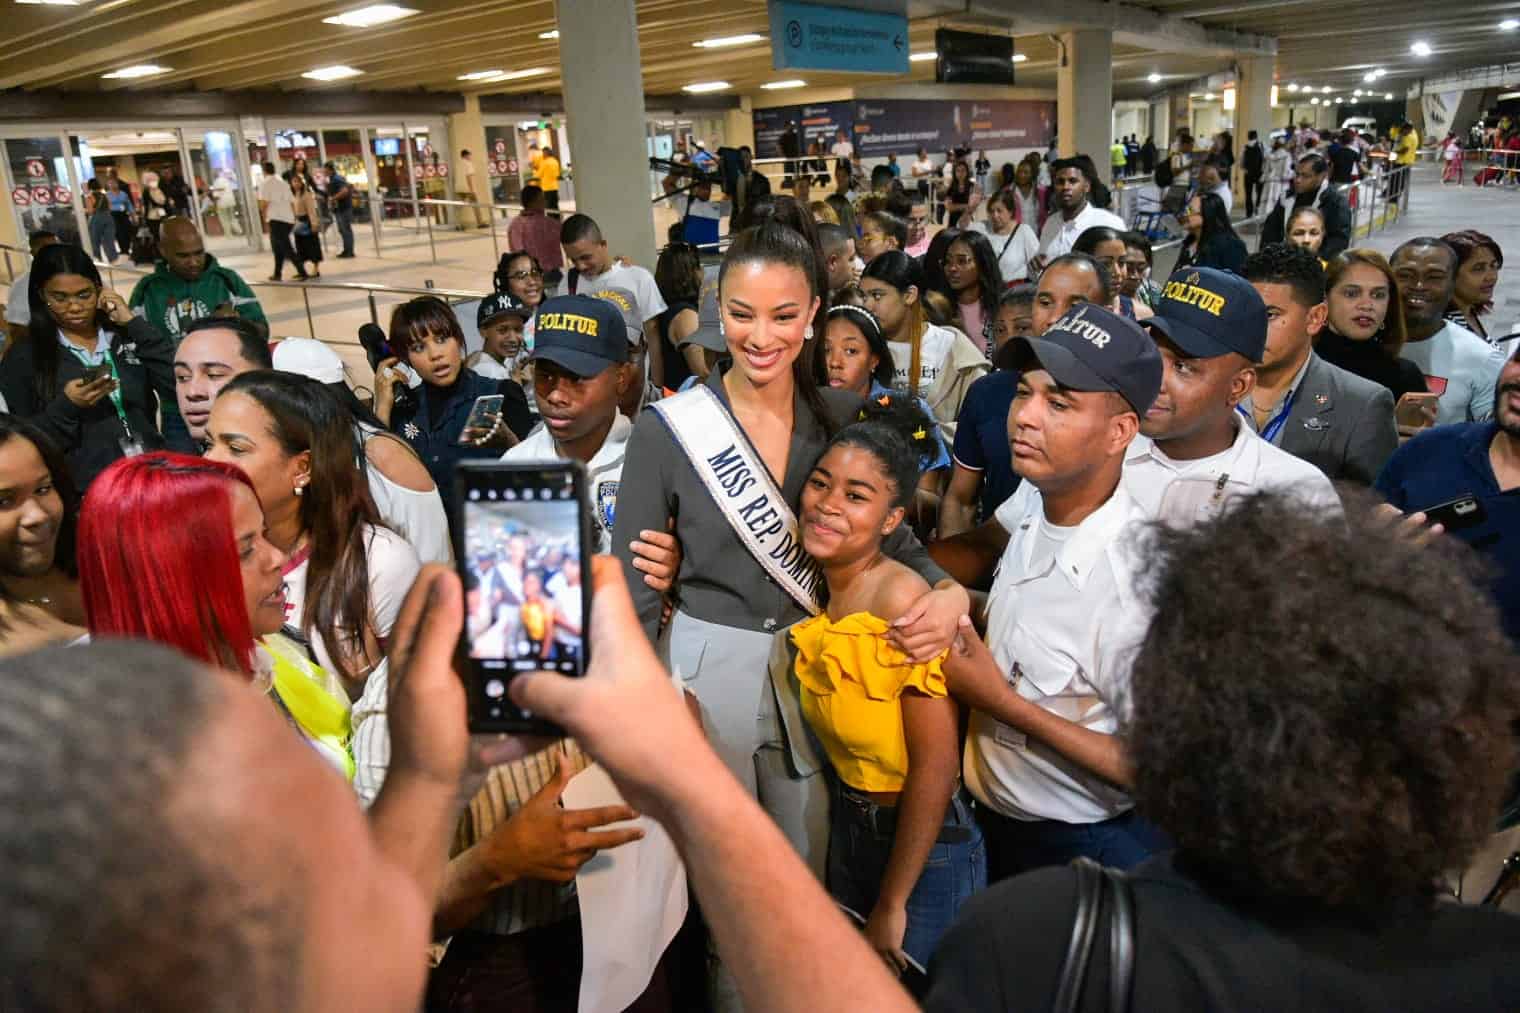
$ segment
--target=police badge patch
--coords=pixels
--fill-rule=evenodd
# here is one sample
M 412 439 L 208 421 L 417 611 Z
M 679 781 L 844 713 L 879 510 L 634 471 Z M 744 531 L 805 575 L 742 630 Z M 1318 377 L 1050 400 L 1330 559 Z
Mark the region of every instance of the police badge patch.
M 604 529 L 610 533 L 614 526 L 616 499 L 620 482 L 614 480 L 599 483 L 596 496 L 598 517 Z

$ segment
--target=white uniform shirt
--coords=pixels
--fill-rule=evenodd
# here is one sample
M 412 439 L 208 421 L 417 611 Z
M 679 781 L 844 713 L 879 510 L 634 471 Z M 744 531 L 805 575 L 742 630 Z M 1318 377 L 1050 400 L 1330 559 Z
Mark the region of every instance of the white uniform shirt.
M 1135 570 L 1124 549 L 1135 537 L 1128 527 L 1145 517 L 1121 485 L 1104 505 L 1073 528 L 1056 528 L 1045 521 L 1042 496 L 1027 481 L 997 510 L 996 519 L 1011 533 L 989 596 L 987 643 L 1002 673 L 1019 675 L 1015 690 L 1028 701 L 1097 733 L 1115 734 L 1120 707 L 1127 707 L 1131 655 L 1149 623 L 1149 609 L 1133 589 Z M 964 758 L 965 783 L 978 800 L 1012 819 L 1094 823 L 1121 815 L 1134 805 L 1129 795 L 1042 744 L 978 711 L 972 712 Z
M 1424 341 L 1406 341 L 1399 355 L 1415 363 L 1425 375 L 1428 389 L 1439 396 L 1436 425 L 1475 421 L 1484 421 L 1492 417 L 1496 384 L 1505 361 L 1504 352 L 1467 329 L 1448 321 L 1442 329 Z
M 602 446 L 587 465 L 589 494 L 594 514 L 593 529 L 597 539 L 596 553 L 605 554 L 612 552 L 611 534 L 615 519 L 616 500 L 627 443 L 633 428 L 632 421 L 618 411 Z M 540 425 L 523 440 L 503 455 L 502 461 L 555 461 L 568 459 L 559 450 L 546 425 Z
M 1126 452 L 1122 484 L 1147 517 L 1189 526 L 1215 515 L 1231 498 L 1259 491 L 1284 492 L 1300 498 L 1307 510 L 1332 510 L 1339 514 L 1342 506 L 1328 478 L 1317 467 L 1263 440 L 1250 426 L 1237 422 L 1235 439 L 1229 448 L 1209 457 L 1185 461 L 1172 459 L 1151 439 L 1138 435 Z
M 290 223 L 295 223 L 294 201 L 291 188 L 288 182 L 278 175 L 265 177 L 260 183 L 258 190 L 258 199 L 267 204 L 266 213 L 268 220 Z
M 1048 260 L 1069 253 L 1078 237 L 1088 228 L 1104 225 L 1123 232 L 1128 227 L 1117 215 L 1089 204 L 1075 217 L 1068 222 L 1061 211 L 1054 211 L 1047 219 L 1040 241 L 1040 254 Z
M 633 293 L 642 320 L 646 323 L 662 314 L 667 306 L 651 273 L 646 269 L 635 265 L 626 267 L 614 264 L 609 270 L 595 277 L 578 276 L 576 294 L 588 295 L 610 288 L 623 288 Z M 556 295 L 569 294 L 569 276 L 568 271 Z

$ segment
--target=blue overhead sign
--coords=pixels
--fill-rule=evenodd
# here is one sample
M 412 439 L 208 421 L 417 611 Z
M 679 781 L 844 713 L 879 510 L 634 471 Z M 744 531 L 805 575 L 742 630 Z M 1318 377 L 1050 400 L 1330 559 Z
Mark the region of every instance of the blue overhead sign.
M 907 73 L 909 68 L 909 46 L 908 23 L 905 15 L 792 2 L 788 0 L 769 0 L 769 11 L 774 69 L 807 69 L 871 73 Z

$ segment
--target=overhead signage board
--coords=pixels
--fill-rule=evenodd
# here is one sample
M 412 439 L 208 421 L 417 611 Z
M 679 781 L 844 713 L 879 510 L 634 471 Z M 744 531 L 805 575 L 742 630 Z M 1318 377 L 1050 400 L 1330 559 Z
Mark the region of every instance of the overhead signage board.
M 909 69 L 908 21 L 906 15 L 793 2 L 789 0 L 768 0 L 773 69 L 806 69 L 864 73 L 905 74 Z

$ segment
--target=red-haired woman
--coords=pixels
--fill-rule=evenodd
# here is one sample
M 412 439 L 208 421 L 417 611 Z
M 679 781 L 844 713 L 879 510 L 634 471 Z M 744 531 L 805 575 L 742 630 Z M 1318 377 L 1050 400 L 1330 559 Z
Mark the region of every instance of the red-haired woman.
M 350 698 L 358 698 L 353 710 L 355 783 L 363 798 L 377 792 L 388 758 L 388 738 L 366 735 L 363 724 L 367 717 L 380 717 L 372 728 L 383 729 L 387 689 L 385 643 L 420 566 L 414 547 L 380 519 L 359 466 L 352 417 L 333 392 L 311 378 L 269 370 L 240 374 L 220 391 L 208 420 L 209 458 L 237 465 L 247 474 L 263 506 L 269 541 L 285 555 L 287 635 L 303 640 L 316 664 L 341 678 Z
M 186 455 L 159 452 L 120 460 L 101 474 L 86 496 L 80 516 L 77 549 L 86 620 L 91 636 L 135 637 L 168 645 L 204 662 L 239 673 L 266 689 L 295 727 L 345 775 L 352 776 L 352 761 L 348 753 L 349 707 L 340 682 L 306 660 L 295 646 L 277 635 L 285 623 L 284 554 L 265 538 L 265 515 L 250 479 L 235 466 Z

